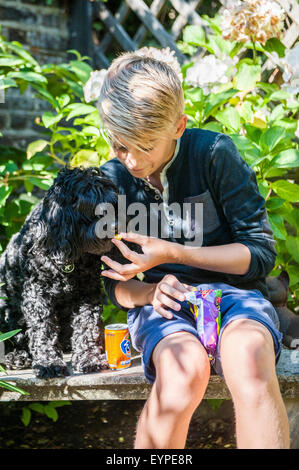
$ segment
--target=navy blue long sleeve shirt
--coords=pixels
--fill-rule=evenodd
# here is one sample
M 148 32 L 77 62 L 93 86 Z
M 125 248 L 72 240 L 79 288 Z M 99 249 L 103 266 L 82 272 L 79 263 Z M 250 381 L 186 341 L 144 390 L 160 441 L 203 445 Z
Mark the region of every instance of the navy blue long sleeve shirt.
M 255 173 L 242 158 L 231 138 L 221 133 L 194 128 L 185 131 L 177 143 L 174 155 L 163 169 L 160 176 L 163 187 L 163 194 L 144 179 L 133 177 L 117 158 L 113 158 L 101 166 L 101 171 L 117 185 L 120 194 L 125 195 L 127 207 L 134 202 L 142 202 L 148 209 L 148 220 L 147 235 L 149 235 L 152 214 L 149 209 L 152 203 L 163 203 L 167 206 L 175 202 L 179 204 L 199 202 L 203 203 L 202 246 L 210 246 L 223 245 L 237 242 L 246 245 L 250 249 L 251 259 L 248 272 L 243 275 L 238 275 L 212 271 L 185 265 L 170 263 L 161 264 L 144 272 L 144 282 L 157 283 L 167 274 L 173 274 L 183 283 L 193 283 L 223 282 L 244 289 L 259 289 L 265 298 L 269 298 L 265 278 L 273 269 L 276 256 L 275 243 L 265 207 L 265 200 L 259 193 Z M 113 304 L 124 310 L 128 310 L 117 303 L 114 292 L 117 281 L 104 277 L 104 285 L 108 296 Z M 184 244 L 186 240 L 183 235 L 176 239 L 173 230 L 176 223 L 170 214 L 168 220 L 170 231 L 169 241 Z M 161 230 L 158 235 L 161 239 Z

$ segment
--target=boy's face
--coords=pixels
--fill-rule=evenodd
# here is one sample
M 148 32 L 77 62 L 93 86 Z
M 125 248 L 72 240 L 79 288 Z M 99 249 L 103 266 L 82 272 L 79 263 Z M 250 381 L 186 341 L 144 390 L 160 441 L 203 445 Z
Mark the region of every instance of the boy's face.
M 160 173 L 169 160 L 170 161 L 174 153 L 177 139 L 181 137 L 186 127 L 187 118 L 186 116 L 182 116 L 179 121 L 176 130 L 170 135 L 152 141 L 143 151 L 139 151 L 121 138 L 117 138 L 122 145 L 112 142 L 113 150 L 116 156 L 133 176 L 139 178 L 145 178 L 148 176 L 155 174 Z

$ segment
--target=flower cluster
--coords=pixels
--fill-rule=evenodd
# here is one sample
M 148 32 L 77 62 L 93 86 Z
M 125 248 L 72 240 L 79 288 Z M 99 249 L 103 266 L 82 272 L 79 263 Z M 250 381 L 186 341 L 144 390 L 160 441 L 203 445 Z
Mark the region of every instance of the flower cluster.
M 286 51 L 285 58 L 281 60 L 282 66 L 284 68 L 283 79 L 285 83 L 281 86 L 287 91 L 295 95 L 299 93 L 299 42 L 291 49 Z
M 273 37 L 280 38 L 284 23 L 285 14 L 281 7 L 274 1 L 266 0 L 249 0 L 242 2 L 238 0 L 230 1 L 229 7 L 223 11 L 221 28 L 225 39 L 234 40 L 242 42 L 253 41 L 258 41 L 264 45 L 268 39 Z
M 201 87 L 205 95 L 215 91 L 219 85 L 229 82 L 235 70 L 236 69 L 231 66 L 234 65 L 234 60 L 228 57 L 222 59 L 216 58 L 213 54 L 209 54 L 198 60 L 196 62 L 193 66 L 188 68 L 186 72 L 186 82 L 195 87 Z
M 182 82 L 183 80 L 183 76 L 181 72 L 181 68 L 179 62 L 175 56 L 175 52 L 168 47 L 160 49 L 153 47 L 144 47 L 136 51 L 136 55 L 141 56 L 147 57 L 151 57 L 167 64 L 174 70 Z
M 104 79 L 107 73 L 107 69 L 102 69 L 100 70 L 96 70 L 92 72 L 91 72 L 90 76 L 83 89 L 85 101 L 88 102 L 98 99 Z

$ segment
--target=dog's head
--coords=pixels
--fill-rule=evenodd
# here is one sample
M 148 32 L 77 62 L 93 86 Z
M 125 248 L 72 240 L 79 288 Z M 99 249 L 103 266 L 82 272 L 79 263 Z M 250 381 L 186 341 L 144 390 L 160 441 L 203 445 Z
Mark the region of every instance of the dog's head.
M 102 254 L 110 251 L 113 246 L 109 237 L 98 237 L 97 226 L 100 217 L 97 213 L 97 208 L 104 203 L 109 203 L 117 207 L 117 188 L 103 173 L 100 169 L 95 167 L 83 168 L 72 168 L 65 167 L 59 173 L 43 200 L 38 230 L 38 244 L 43 247 L 54 262 L 59 268 L 70 267 L 85 253 Z M 111 228 L 114 234 L 117 223 L 116 219 L 110 221 L 115 226 Z

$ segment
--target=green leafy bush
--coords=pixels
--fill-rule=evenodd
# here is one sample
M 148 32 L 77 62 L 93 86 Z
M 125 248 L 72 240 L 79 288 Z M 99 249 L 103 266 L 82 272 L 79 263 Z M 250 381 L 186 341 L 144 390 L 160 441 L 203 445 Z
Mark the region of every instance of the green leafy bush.
M 49 188 L 61 165 L 69 164 L 74 166 L 83 165 L 99 165 L 108 157 L 109 148 L 102 131 L 99 116 L 95 106 L 87 105 L 84 100 L 83 86 L 88 79 L 92 69 L 85 61 L 87 57 L 83 57 L 76 51 L 68 51 L 75 55 L 76 59 L 66 64 L 47 64 L 42 66 L 16 41 L 9 42 L 1 35 L 0 40 L 0 89 L 5 89 L 12 87 L 17 87 L 22 95 L 29 86 L 36 92 L 34 97 L 47 101 L 50 109 L 35 119 L 35 124 L 41 127 L 41 132 L 45 137 L 29 144 L 26 152 L 12 147 L 1 146 L 0 177 L 0 224 L 3 248 L 12 234 L 18 230 L 24 221 L 25 216 L 30 212 L 39 199 L 33 194 L 37 187 L 44 190 Z
M 298 140 L 296 135 L 299 100 L 277 83 L 268 83 L 262 68 L 265 59 L 275 51 L 277 57 L 283 58 L 286 51 L 284 45 L 276 38 L 269 39 L 264 45 L 250 41 L 243 43 L 223 39 L 219 16 L 212 19 L 205 16 L 206 29 L 196 26 L 186 26 L 182 39 L 178 44 L 182 51 L 193 56 L 200 48 L 208 53 L 202 58 L 193 59 L 182 67 L 185 102 L 185 111 L 189 119 L 188 126 L 209 129 L 230 135 L 245 160 L 255 170 L 260 191 L 265 198 L 270 222 L 277 244 L 278 258 L 272 274 L 277 274 L 283 269 L 287 270 L 291 278 L 289 302 L 292 309 L 299 303 L 299 272 L 298 241 L 299 219 L 298 215 L 299 187 L 294 181 L 293 173 L 298 166 L 299 160 Z M 70 51 L 76 58 L 65 64 L 48 64 L 41 66 L 17 41 L 9 42 L 0 37 L 0 88 L 18 87 L 22 94 L 29 86 L 36 92 L 35 96 L 49 103 L 50 109 L 35 118 L 35 123 L 41 127 L 44 137 L 30 143 L 26 151 L 0 146 L 1 155 L 0 174 L 0 235 L 3 249 L 11 235 L 19 229 L 25 217 L 39 200 L 38 190 L 47 190 L 61 165 L 99 165 L 109 158 L 109 148 L 96 107 L 85 102 L 83 88 L 90 76 L 92 70 L 84 57 L 74 50 Z M 109 303 L 104 308 L 104 315 L 107 321 L 118 318 L 114 306 Z M 202 83 L 192 75 L 196 66 L 200 67 L 208 78 Z
M 299 99 L 278 84 L 263 81 L 262 65 L 273 50 L 282 58 L 285 53 L 285 46 L 276 38 L 269 39 L 264 46 L 258 43 L 254 45 L 255 53 L 252 59 L 247 52 L 253 49 L 253 42 L 240 43 L 223 39 L 220 27 L 220 17 L 213 18 L 203 17 L 210 30 L 209 35 L 202 27 L 190 26 L 185 28 L 183 38 L 179 45 L 184 53 L 194 54 L 199 47 L 208 52 L 203 58 L 192 61 L 183 66 L 184 88 L 186 106 L 185 111 L 189 119 L 188 127 L 198 127 L 228 134 L 232 139 L 245 160 L 255 171 L 260 192 L 266 200 L 266 206 L 276 242 L 277 260 L 272 275 L 278 274 L 284 269 L 290 274 L 290 290 L 289 303 L 291 308 L 297 307 L 299 298 L 299 206 L 299 185 L 294 182 L 294 171 L 299 165 L 298 140 L 296 136 L 298 121 Z M 238 57 L 242 48 L 247 54 L 242 58 Z M 226 68 L 219 72 L 222 63 Z M 220 78 L 217 83 L 217 72 Z

